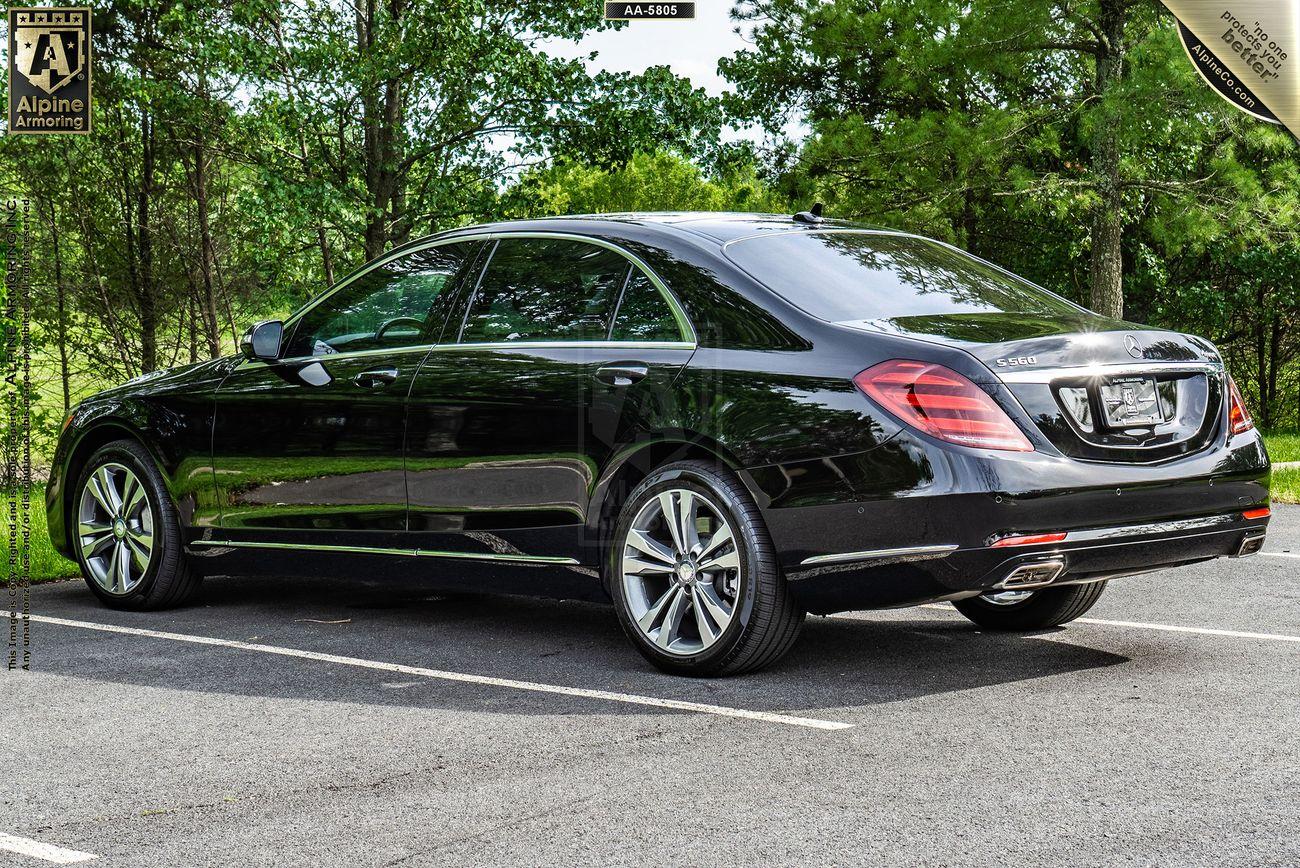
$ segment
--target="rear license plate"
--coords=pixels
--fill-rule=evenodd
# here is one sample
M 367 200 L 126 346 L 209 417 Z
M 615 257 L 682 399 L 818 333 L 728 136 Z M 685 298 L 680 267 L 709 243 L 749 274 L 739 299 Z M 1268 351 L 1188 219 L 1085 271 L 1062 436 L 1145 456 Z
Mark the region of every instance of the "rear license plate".
M 1158 424 L 1164 419 L 1155 380 L 1151 378 L 1133 377 L 1113 380 L 1100 386 L 1100 397 L 1108 426 L 1118 428 Z

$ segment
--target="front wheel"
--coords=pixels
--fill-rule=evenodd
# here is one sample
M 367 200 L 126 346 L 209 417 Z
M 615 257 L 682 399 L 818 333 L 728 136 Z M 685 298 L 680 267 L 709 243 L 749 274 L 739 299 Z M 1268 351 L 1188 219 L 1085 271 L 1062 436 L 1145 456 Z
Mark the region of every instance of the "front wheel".
M 1050 587 L 1034 590 L 992 592 L 979 596 L 952 602 L 954 607 L 973 622 L 986 629 L 1005 631 L 1030 631 L 1047 629 L 1066 623 L 1084 615 L 1098 600 L 1105 588 L 1106 581 L 1085 584 Z
M 114 608 L 144 610 L 177 606 L 191 598 L 199 588 L 201 576 L 188 562 L 183 550 L 179 519 L 163 481 L 148 452 L 138 442 L 123 439 L 106 444 L 92 455 L 79 477 L 70 515 L 76 557 L 88 586 L 103 603 Z
M 608 559 L 610 587 L 621 624 L 635 647 L 654 665 L 671 673 L 700 676 L 729 675 L 759 669 L 784 656 L 796 639 L 805 615 L 796 605 L 778 565 L 776 554 L 756 505 L 739 480 L 725 470 L 699 460 L 669 464 L 653 472 L 634 489 L 622 509 Z

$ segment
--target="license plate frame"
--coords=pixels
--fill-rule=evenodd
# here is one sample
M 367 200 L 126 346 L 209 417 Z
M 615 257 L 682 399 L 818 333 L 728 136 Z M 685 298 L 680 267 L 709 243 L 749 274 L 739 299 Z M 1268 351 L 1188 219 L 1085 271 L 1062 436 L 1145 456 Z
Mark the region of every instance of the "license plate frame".
M 1113 429 L 1154 426 L 1164 421 L 1164 414 L 1155 377 L 1132 376 L 1112 379 L 1098 385 L 1098 394 L 1103 412 L 1103 420 L 1106 427 Z

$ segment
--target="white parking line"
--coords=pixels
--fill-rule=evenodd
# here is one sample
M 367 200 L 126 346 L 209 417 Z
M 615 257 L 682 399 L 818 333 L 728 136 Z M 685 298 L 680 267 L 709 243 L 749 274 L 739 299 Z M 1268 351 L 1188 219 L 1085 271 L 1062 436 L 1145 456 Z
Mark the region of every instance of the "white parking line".
M 1261 552 L 1262 555 L 1289 558 L 1300 558 L 1300 553 L 1284 552 Z
M 1159 631 L 1198 634 L 1205 635 L 1295 643 L 1300 643 L 1300 636 L 1282 634 L 1260 633 L 1154 623 L 1138 622 L 1081 617 L 1072 622 L 1107 626 L 1114 626 Z M 957 614 L 957 610 L 946 604 L 923 604 L 922 608 L 937 609 Z
M 100 858 L 95 854 L 72 850 L 26 838 L 0 832 L 0 849 L 58 864 L 73 864 Z
M 577 697 L 759 721 L 823 730 L 840 730 L 852 728 L 855 724 L 678 700 L 532 682 L 455 672 L 232 640 L 65 619 L 51 616 L 30 615 L 33 622 L 242 650 L 383 671 L 479 685 Z

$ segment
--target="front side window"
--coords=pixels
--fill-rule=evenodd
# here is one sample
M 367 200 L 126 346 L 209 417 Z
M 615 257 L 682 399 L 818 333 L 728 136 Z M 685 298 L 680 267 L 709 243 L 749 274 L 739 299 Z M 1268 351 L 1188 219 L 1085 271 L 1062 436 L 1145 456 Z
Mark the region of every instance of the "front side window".
M 605 340 L 612 310 L 629 272 L 630 262 L 616 251 L 579 241 L 538 238 L 501 238 L 490 258 L 468 311 L 460 341 L 464 343 L 491 342 Z
M 299 320 L 285 354 L 289 357 L 318 356 L 352 351 L 394 348 L 431 343 L 437 339 L 445 312 L 439 302 L 471 254 L 472 246 L 468 244 L 449 244 L 414 252 L 372 269 L 311 309 Z
M 813 315 L 829 322 L 873 322 L 916 316 L 1016 313 L 1050 316 L 1079 316 L 1082 309 L 1040 287 L 956 250 L 925 239 L 866 232 L 795 232 L 744 239 L 727 246 L 728 257 L 790 302 Z

